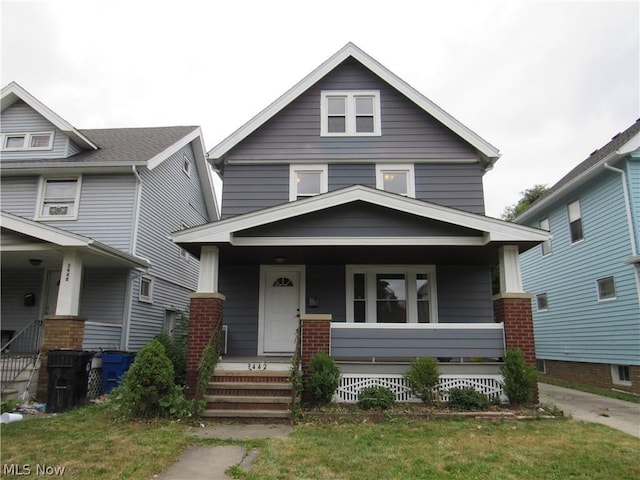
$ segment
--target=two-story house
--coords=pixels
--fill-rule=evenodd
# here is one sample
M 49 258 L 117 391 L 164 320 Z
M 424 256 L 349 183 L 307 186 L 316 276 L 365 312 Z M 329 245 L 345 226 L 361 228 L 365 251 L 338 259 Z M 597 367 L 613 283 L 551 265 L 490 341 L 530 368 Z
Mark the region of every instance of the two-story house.
M 535 294 L 533 308 L 536 348 L 539 368 L 549 376 L 580 384 L 631 391 L 640 394 L 640 227 L 640 119 L 580 163 L 550 189 L 547 195 L 537 201 L 514 221 L 521 224 L 535 226 L 550 231 L 554 239 L 522 254 L 522 270 L 525 289 Z
M 440 357 L 445 372 L 470 376 L 495 375 L 505 347 L 503 325 L 494 321 L 490 267 L 501 263 L 503 293 L 526 297 L 520 286 L 518 255 L 549 237 L 539 229 L 511 224 L 485 216 L 482 177 L 498 159 L 499 151 L 353 44 L 348 44 L 208 153 L 209 158 L 223 174 L 221 221 L 175 233 L 172 240 L 201 259 L 200 284 L 192 302 L 192 326 L 195 303 L 210 301 L 222 308 L 227 356 L 250 361 L 235 366 L 273 369 L 276 357 L 290 357 L 295 349 L 296 329 L 302 319 L 303 360 L 320 348 L 339 360 L 344 377 L 338 399 L 354 399 L 359 389 L 372 381 L 393 386 L 400 398 L 406 389 L 400 384 L 409 360 L 418 356 Z M 322 337 L 319 344 L 304 351 L 306 341 Z M 323 331 L 317 336 L 311 333 L 315 327 Z
M 8 361 L 9 353 L 38 350 L 43 343 L 42 322 L 45 318 L 44 352 L 51 348 L 102 349 L 123 349 L 136 351 L 164 328 L 171 330 L 180 312 L 188 309 L 188 294 L 197 287 L 198 260 L 168 240 L 169 232 L 217 220 L 218 216 L 212 181 L 213 173 L 206 161 L 202 134 L 199 127 L 178 127 L 78 130 L 14 82 L 1 90 L 0 164 L 1 168 L 2 341 L 4 367 Z

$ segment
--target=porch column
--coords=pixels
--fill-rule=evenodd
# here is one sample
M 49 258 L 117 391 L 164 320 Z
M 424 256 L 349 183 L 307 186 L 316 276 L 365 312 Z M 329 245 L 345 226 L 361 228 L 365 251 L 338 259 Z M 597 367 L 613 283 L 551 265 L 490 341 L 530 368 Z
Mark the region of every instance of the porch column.
M 71 316 L 78 315 L 79 309 L 80 294 L 82 283 L 82 272 L 83 268 L 82 261 L 77 251 L 67 251 L 64 255 L 57 301 L 56 312 L 56 316 Z
M 332 314 L 304 314 L 300 316 L 301 322 L 301 360 L 304 379 L 309 378 L 309 363 L 312 356 L 318 352 L 322 351 L 330 355 L 330 344 L 331 326 Z
M 186 370 L 186 393 L 189 398 L 194 398 L 197 392 L 198 374 L 203 352 L 212 340 L 217 340 L 213 335 L 219 335 L 222 325 L 223 307 L 225 296 L 218 292 L 219 249 L 215 246 L 202 246 L 201 250 L 198 286 L 198 292 L 190 294 L 190 308 L 187 347 Z
M 500 248 L 499 254 L 500 264 L 500 294 L 493 296 L 495 321 L 504 325 L 505 348 L 522 349 L 526 363 L 532 365 L 536 363 L 532 310 L 531 302 L 533 295 L 523 291 L 518 250 L 518 246 L 505 246 Z M 538 389 L 536 384 L 532 400 L 534 404 L 539 403 Z

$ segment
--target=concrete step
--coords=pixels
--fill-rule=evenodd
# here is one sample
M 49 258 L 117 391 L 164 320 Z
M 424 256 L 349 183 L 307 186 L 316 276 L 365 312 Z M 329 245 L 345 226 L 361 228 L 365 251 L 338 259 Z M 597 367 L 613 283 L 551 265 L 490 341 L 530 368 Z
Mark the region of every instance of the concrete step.
M 273 383 L 263 382 L 209 382 L 207 390 L 207 395 L 214 395 L 236 396 L 240 395 L 265 397 L 268 396 L 291 397 L 292 385 L 288 383 L 272 382 Z
M 248 404 L 281 404 L 288 405 L 291 401 L 291 397 L 281 396 L 243 396 L 221 395 L 205 395 L 204 400 L 208 403 L 214 403 L 237 404 L 241 405 Z
M 236 409 L 232 410 L 228 409 L 207 409 L 203 411 L 202 416 L 208 418 L 231 418 L 254 419 L 265 419 L 270 418 L 289 419 L 291 416 L 291 410 L 264 410 L 260 409 L 250 410 L 244 410 Z
M 213 382 L 236 383 L 247 383 L 251 382 L 258 383 L 289 383 L 289 376 L 288 372 L 266 371 L 255 372 L 247 371 L 220 371 L 216 369 L 213 374 L 211 380 Z

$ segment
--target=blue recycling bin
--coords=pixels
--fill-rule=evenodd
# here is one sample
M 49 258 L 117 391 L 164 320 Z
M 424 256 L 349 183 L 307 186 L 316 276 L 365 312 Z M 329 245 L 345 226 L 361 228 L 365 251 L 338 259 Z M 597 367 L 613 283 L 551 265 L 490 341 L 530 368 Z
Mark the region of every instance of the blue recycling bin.
M 120 351 L 106 351 L 102 353 L 102 383 L 103 393 L 108 393 L 114 388 L 120 384 L 122 378 L 133 362 L 135 358 L 135 353 Z

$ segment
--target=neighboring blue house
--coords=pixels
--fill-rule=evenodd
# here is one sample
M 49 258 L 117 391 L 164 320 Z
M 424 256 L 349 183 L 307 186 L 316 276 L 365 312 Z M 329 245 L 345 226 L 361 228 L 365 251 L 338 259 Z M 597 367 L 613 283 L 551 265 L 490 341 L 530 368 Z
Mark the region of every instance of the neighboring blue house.
M 539 366 L 547 375 L 577 383 L 631 391 L 640 395 L 640 187 L 640 119 L 600 149 L 595 151 L 550 189 L 547 195 L 537 201 L 514 221 L 520 224 L 534 226 L 550 231 L 553 239 L 530 251 L 521 255 L 522 271 L 525 289 L 535 294 L 533 305 L 536 350 Z
M 1 169 L 2 341 L 4 366 L 11 352 L 40 349 L 43 339 L 41 328 L 43 318 L 64 319 L 83 319 L 77 338 L 66 338 L 74 348 L 138 350 L 164 328 L 171 330 L 180 312 L 188 309 L 188 294 L 197 287 L 199 261 L 168 240 L 169 232 L 217 220 L 218 216 L 212 183 L 212 172 L 205 158 L 203 138 L 199 127 L 178 127 L 77 130 L 14 82 L 1 90 L 0 165 Z
M 499 158 L 498 150 L 354 45 L 348 44 L 207 154 L 223 176 L 221 221 L 175 233 L 172 240 L 202 259 L 198 300 L 224 301 L 223 325 L 226 332 L 227 357 L 221 368 L 238 356 L 242 359 L 227 368 L 246 378 L 247 363 L 271 371 L 280 356 L 288 372 L 299 321 L 330 321 L 330 338 L 324 346 L 340 363 L 344 379 L 337 398 L 353 401 L 359 389 L 373 382 L 393 387 L 400 399 L 407 399 L 402 374 L 415 356 L 440 357 L 453 385 L 469 384 L 496 395 L 499 361 L 504 351 L 503 325 L 494 323 L 490 268 L 499 263 L 502 267 L 502 293 L 522 297 L 517 256 L 549 237 L 537 228 L 524 227 L 485 216 L 482 177 Z M 225 402 L 215 395 L 211 415 L 220 415 Z M 303 342 L 309 338 L 310 327 L 303 327 Z

